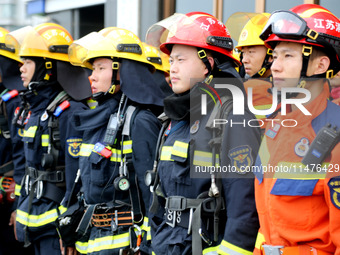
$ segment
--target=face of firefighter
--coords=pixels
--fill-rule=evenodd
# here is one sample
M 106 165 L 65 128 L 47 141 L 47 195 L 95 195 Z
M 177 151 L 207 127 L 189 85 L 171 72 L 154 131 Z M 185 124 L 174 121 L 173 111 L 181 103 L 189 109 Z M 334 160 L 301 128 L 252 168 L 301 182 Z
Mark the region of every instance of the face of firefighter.
M 263 62 L 266 56 L 267 50 L 266 46 L 261 45 L 257 45 L 255 46 L 246 46 L 242 48 L 242 62 L 244 66 L 246 74 L 250 76 L 250 77 L 257 73 L 262 67 Z
M 173 92 L 177 94 L 183 93 L 189 90 L 193 85 L 199 81 L 203 81 L 208 73 L 208 70 L 202 61 L 198 56 L 197 50 L 195 47 L 184 45 L 174 45 L 171 52 L 169 62 L 170 60 L 170 78 Z M 212 57 L 208 57 L 211 65 L 214 63 Z
M 90 77 L 91 82 L 92 94 L 94 94 L 100 92 L 106 92 L 110 89 L 112 81 L 112 73 L 113 75 L 112 66 L 113 61 L 107 58 L 98 58 L 96 59 L 95 59 L 92 66 L 93 68 L 92 74 Z M 119 80 L 119 73 L 118 71 L 117 80 Z
M 279 90 L 283 87 L 296 87 L 299 81 L 302 67 L 302 44 L 289 42 L 281 42 L 276 45 L 273 51 L 273 62 L 271 68 L 273 79 L 273 83 L 275 87 Z
M 35 72 L 36 65 L 34 61 L 28 58 L 24 58 L 23 60 L 23 64 L 20 68 L 21 76 L 22 82 L 23 80 L 23 86 L 27 88 Z

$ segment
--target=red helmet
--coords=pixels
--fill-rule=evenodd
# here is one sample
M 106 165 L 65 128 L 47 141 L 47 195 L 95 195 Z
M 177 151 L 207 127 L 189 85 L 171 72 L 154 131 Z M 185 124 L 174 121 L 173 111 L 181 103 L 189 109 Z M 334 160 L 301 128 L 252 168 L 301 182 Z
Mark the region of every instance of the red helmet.
M 192 12 L 187 14 L 176 14 L 156 24 L 150 28 L 147 35 L 147 39 L 151 37 L 149 32 L 156 26 L 163 28 L 163 32 L 159 34 L 160 49 L 166 54 L 170 54 L 171 46 L 177 44 L 192 46 L 203 49 L 205 49 L 220 53 L 230 58 L 240 66 L 240 62 L 233 56 L 233 43 L 229 33 L 224 24 L 213 16 L 209 14 L 201 12 Z M 166 28 L 167 33 L 163 33 Z M 163 42 L 165 38 L 167 42 Z
M 312 4 L 303 4 L 292 8 L 288 11 L 277 11 L 273 12 L 261 34 L 260 38 L 265 41 L 266 47 L 273 48 L 276 43 L 280 41 L 294 42 L 308 45 L 321 47 L 331 59 L 331 65 L 329 69 L 333 69 L 336 73 L 340 68 L 340 62 L 339 58 L 340 54 L 340 20 L 327 9 L 318 5 Z

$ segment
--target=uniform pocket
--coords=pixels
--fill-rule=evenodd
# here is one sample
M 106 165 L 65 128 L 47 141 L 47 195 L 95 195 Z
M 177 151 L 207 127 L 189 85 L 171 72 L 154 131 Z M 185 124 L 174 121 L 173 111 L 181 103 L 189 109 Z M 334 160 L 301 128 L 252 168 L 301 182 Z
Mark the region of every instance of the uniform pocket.
M 97 153 L 92 151 L 88 159 L 88 160 L 91 165 L 91 171 L 90 173 L 91 183 L 93 183 L 100 186 L 104 186 L 108 178 L 106 177 L 109 177 L 110 159 L 105 158 Z
M 172 179 L 173 179 L 178 183 L 189 185 L 191 184 L 191 180 L 189 177 L 190 166 L 189 162 L 189 152 L 190 150 L 189 141 L 185 140 L 176 140 L 172 148 L 171 153 L 171 158 L 174 162 L 174 167 L 172 173 Z
M 26 124 L 24 132 L 24 136 L 22 139 L 23 142 L 28 143 L 29 147 L 32 147 L 32 149 L 36 149 L 33 147 L 36 147 L 39 145 L 40 145 L 37 140 L 38 137 L 36 136 L 39 125 L 39 117 L 31 117 L 28 123 Z M 35 146 L 34 145 L 35 143 L 37 145 Z
M 273 224 L 281 227 L 292 227 L 296 229 L 304 229 L 309 226 L 312 222 L 313 216 L 313 203 L 318 200 L 317 196 L 312 195 L 318 180 L 304 180 L 282 179 L 277 179 L 270 193 L 269 206 L 270 213 L 273 220 Z M 297 213 L 295 212 L 304 212 L 302 213 Z

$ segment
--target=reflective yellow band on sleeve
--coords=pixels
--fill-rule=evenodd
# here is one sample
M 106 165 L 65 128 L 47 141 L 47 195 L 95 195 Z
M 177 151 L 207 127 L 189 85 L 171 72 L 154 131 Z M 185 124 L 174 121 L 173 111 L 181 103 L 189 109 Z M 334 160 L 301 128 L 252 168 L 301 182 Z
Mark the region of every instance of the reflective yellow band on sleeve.
M 22 211 L 18 209 L 17 212 L 16 220 L 23 225 L 30 227 L 40 227 L 46 225 L 55 221 L 59 214 L 58 215 L 58 211 L 59 208 L 60 213 L 62 213 L 66 211 L 67 210 L 60 207 L 56 209 L 54 209 L 50 210 L 42 214 L 38 215 L 31 215 L 26 212 Z
M 94 144 L 88 144 L 82 143 L 80 149 L 79 155 L 85 157 L 91 156 L 90 155 L 94 147 Z
M 265 243 L 265 238 L 263 234 L 259 232 L 258 232 L 256 240 L 255 247 L 256 248 L 260 250 L 261 250 L 261 246 Z
M 199 166 L 212 166 L 212 154 L 211 152 L 207 152 L 195 150 L 194 153 L 193 160 L 193 164 Z M 219 158 L 219 154 L 216 154 L 216 166 L 218 166 Z
M 123 154 L 133 153 L 132 152 L 132 140 L 127 140 L 129 141 L 124 141 L 123 144 Z
M 24 130 L 24 137 L 34 138 L 37 130 L 37 126 L 30 126 L 28 130 Z
M 189 145 L 190 144 L 179 141 L 175 141 L 175 142 L 172 149 L 172 155 L 184 158 L 187 158 L 188 151 L 188 147 Z
M 60 205 L 58 209 L 59 209 L 60 213 L 61 214 L 67 211 L 67 207 L 66 207 L 62 205 Z
M 89 240 L 88 243 L 87 253 L 92 253 L 107 250 L 115 249 L 128 246 L 130 245 L 129 234 L 130 233 L 125 233 L 123 234 L 117 235 L 113 235 L 97 238 L 93 240 Z
M 141 229 L 145 231 L 147 235 L 147 240 L 151 240 L 151 227 L 149 226 L 149 222 L 148 217 L 144 217 L 143 226 L 142 224 Z
M 254 254 L 252 252 L 239 247 L 228 242 L 224 240 L 223 239 L 220 245 L 218 250 L 218 254 L 231 255 L 250 255 Z
M 148 217 L 144 217 L 143 223 L 141 227 L 141 229 L 145 231 L 149 231 L 150 229 Z
M 203 250 L 202 253 L 204 255 L 215 255 L 219 254 L 217 253 L 219 246 L 213 246 L 215 247 L 210 247 Z
M 49 143 L 49 135 L 48 134 L 44 134 L 41 136 L 42 138 L 41 142 L 42 146 L 43 147 L 48 147 Z
M 110 160 L 114 162 L 121 162 L 121 150 L 115 149 L 110 150 L 112 151 L 112 154 Z
M 77 241 L 75 244 L 76 250 L 81 254 L 87 254 L 88 242 L 83 242 Z
M 86 144 L 82 143 L 80 149 L 79 155 L 83 157 L 89 157 L 91 154 L 94 148 L 94 144 Z M 121 162 L 121 150 L 113 148 L 112 150 L 111 148 L 112 154 L 110 158 L 110 161 L 117 162 Z M 127 148 L 126 152 L 129 153 L 131 153 L 127 151 L 131 151 L 132 152 L 132 146 L 131 148 L 131 149 Z M 131 147 L 132 145 L 132 143 L 131 141 Z
M 163 146 L 161 152 L 160 160 L 163 161 L 173 161 L 171 160 L 172 146 Z
M 21 185 L 17 184 L 15 184 L 15 195 L 17 196 L 21 196 L 21 192 L 20 194 L 21 189 Z

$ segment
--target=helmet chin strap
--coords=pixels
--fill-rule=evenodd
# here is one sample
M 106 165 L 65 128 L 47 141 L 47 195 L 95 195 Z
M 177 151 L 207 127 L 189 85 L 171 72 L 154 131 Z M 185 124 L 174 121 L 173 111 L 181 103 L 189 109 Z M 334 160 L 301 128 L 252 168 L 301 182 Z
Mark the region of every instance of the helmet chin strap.
M 269 70 L 272 64 L 273 63 L 269 61 L 269 60 L 272 55 L 272 50 L 268 48 L 267 51 L 266 55 L 261 68 L 260 71 L 259 71 L 250 78 L 260 78 L 265 74 L 267 70 Z
M 308 79 L 309 80 L 313 79 L 315 80 L 327 78 L 331 77 L 333 73 L 333 70 L 329 70 L 325 73 L 308 76 L 307 75 L 308 65 L 310 57 L 312 53 L 313 47 L 311 46 L 303 45 L 302 52 L 302 57 L 303 59 L 301 72 L 299 81 L 296 87 L 301 88 L 305 88 Z M 290 98 L 295 97 L 299 94 L 297 93 L 287 93 L 286 98 Z
M 208 72 L 204 81 L 203 82 L 209 85 L 211 81 L 213 78 L 212 72 L 212 68 L 207 56 L 206 51 L 203 49 L 198 49 L 198 56 L 202 61 L 205 65 L 208 70 Z
M 111 85 L 109 89 L 105 92 L 99 92 L 92 95 L 92 98 L 97 101 L 102 101 L 113 96 L 115 94 L 116 86 L 120 84 L 120 81 L 118 80 L 117 79 L 119 67 L 119 63 L 116 57 L 112 60 L 114 61 L 112 64 L 112 74 Z

